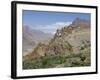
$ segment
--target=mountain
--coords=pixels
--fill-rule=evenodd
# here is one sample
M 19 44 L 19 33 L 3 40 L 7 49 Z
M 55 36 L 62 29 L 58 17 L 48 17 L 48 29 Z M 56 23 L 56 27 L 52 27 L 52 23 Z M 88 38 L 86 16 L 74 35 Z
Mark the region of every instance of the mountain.
M 90 20 L 87 20 L 81 19 L 77 17 L 72 23 L 71 26 L 76 27 L 86 28 L 90 28 Z
M 76 54 L 80 53 L 80 48 L 84 45 L 90 45 L 90 24 L 88 20 L 87 21 L 85 20 L 81 20 L 83 19 L 76 18 L 71 25 L 67 26 L 64 26 L 61 30 L 57 30 L 57 31 L 54 37 L 51 41 L 48 46 L 48 50 L 46 52 L 47 56 L 49 54 L 62 54 L 62 53 L 66 55 L 70 55 L 72 53 Z
M 90 31 L 90 22 L 89 20 L 85 20 L 78 18 L 76 18 L 69 26 L 65 26 L 61 29 L 58 29 L 55 34 L 53 38 L 48 42 L 48 44 L 43 43 L 39 43 L 31 53 L 24 58 L 24 60 L 27 59 L 25 60 L 31 59 L 35 61 L 36 60 L 41 60 L 41 63 L 43 63 L 42 67 L 46 67 L 46 68 L 51 66 L 52 67 L 61 67 L 68 66 L 66 67 L 71 66 L 80 66 L 84 65 L 85 66 L 90 65 L 90 48 L 91 44 L 90 37 L 91 36 Z M 41 67 L 42 66 L 38 67 L 41 68 Z M 45 61 L 46 59 L 46 63 Z M 60 59 L 60 63 L 59 61 Z M 53 63 L 54 61 L 54 65 Z M 32 65 L 31 63 L 30 65 Z
M 51 34 L 47 34 L 43 32 L 38 30 L 34 30 L 34 29 L 28 26 L 23 26 L 23 30 L 22 28 L 23 32 L 23 56 L 27 54 L 29 54 L 27 53 L 34 49 L 36 45 L 40 42 L 48 42 L 49 40 L 50 38 L 51 40 L 52 35 Z

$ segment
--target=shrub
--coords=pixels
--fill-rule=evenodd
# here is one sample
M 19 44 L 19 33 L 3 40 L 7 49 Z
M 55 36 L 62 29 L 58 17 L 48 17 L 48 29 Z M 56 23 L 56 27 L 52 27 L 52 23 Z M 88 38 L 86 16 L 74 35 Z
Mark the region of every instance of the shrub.
M 23 69 L 33 69 L 48 68 L 52 68 L 56 67 L 60 65 L 60 67 L 73 67 L 86 66 L 90 66 L 91 62 L 90 53 L 90 48 L 85 48 L 85 49 L 80 51 L 80 53 L 76 54 L 73 53 L 73 54 L 68 53 L 71 55 L 67 55 L 62 53 L 51 55 L 47 55 L 43 57 L 38 58 L 29 60 L 24 60 L 23 63 Z

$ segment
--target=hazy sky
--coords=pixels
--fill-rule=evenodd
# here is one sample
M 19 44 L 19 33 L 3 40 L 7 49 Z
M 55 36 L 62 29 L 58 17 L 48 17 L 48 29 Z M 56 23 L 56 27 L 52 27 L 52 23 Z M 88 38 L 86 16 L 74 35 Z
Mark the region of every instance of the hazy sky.
M 89 20 L 90 18 L 90 14 L 86 13 L 75 13 L 61 12 L 54 12 L 40 11 L 27 10 L 23 10 L 22 16 L 23 15 L 22 17 L 23 25 L 26 25 L 32 27 L 34 29 L 40 30 L 46 33 L 55 33 L 56 29 L 59 28 L 59 29 L 65 25 L 67 25 L 71 24 L 73 20 L 74 20 L 78 17 L 82 19 L 84 19 Z

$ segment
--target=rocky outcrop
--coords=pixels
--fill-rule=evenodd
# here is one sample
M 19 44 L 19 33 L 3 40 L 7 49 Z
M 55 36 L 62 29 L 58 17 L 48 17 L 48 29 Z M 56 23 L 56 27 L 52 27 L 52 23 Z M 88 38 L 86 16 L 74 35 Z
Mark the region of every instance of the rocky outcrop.
M 37 57 L 45 56 L 46 51 L 48 46 L 44 44 L 40 43 L 39 43 L 32 53 L 35 53 L 33 55 Z

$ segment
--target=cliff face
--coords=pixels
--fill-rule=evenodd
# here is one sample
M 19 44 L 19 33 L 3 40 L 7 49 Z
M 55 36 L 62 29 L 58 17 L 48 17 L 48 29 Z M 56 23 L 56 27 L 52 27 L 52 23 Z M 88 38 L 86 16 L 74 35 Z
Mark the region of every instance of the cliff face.
M 79 54 L 81 50 L 82 46 L 83 48 L 85 44 L 85 46 L 90 46 L 90 25 L 89 21 L 79 19 L 78 17 L 72 24 L 68 26 L 64 26 L 61 30 L 57 30 L 53 38 L 49 41 L 48 45 L 46 45 L 43 43 L 39 43 L 36 48 L 32 51 L 30 55 L 31 55 L 32 58 L 36 58 L 48 55 L 64 54 L 64 55 Z

